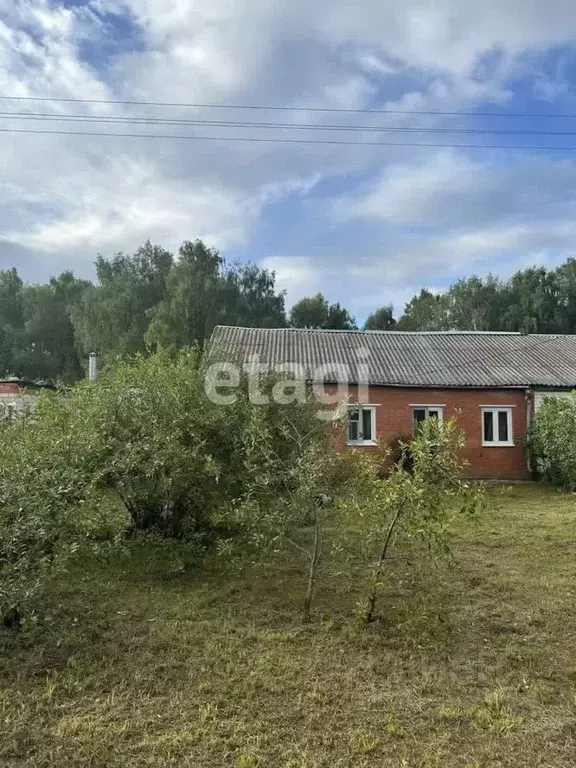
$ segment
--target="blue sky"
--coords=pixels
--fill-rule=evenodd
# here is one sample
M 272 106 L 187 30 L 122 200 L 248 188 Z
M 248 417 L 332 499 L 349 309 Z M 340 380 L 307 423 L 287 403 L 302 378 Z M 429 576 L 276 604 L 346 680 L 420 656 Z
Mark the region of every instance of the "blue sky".
M 555 265 L 576 251 L 576 151 L 521 149 L 527 145 L 576 146 L 576 136 L 347 132 L 250 128 L 111 126 L 29 121 L 3 116 L 0 127 L 201 134 L 449 144 L 512 144 L 518 149 L 502 150 L 432 147 L 297 145 L 0 133 L 0 269 L 16 265 L 25 279 L 42 281 L 66 267 L 83 276 L 93 276 L 94 255 L 134 250 L 147 239 L 176 250 L 181 240 L 202 237 L 230 260 L 254 261 L 275 270 L 290 302 L 319 290 L 350 308 L 361 319 L 376 306 L 393 301 L 397 313 L 420 286 L 441 289 L 460 277 L 494 271 L 504 276 L 530 264 Z M 344 0 L 293 0 L 285 5 L 266 0 L 96 0 L 16 0 L 0 13 L 0 95 L 188 103 L 257 104 L 306 108 L 302 111 L 274 112 L 0 100 L 0 110 L 70 115 L 250 121 L 399 128 L 575 132 L 576 98 L 576 13 L 570 0 L 485 0 L 481 8 L 462 0 L 387 4 L 374 0 L 352 4 Z M 468 116 L 318 112 L 316 108 L 472 113 Z M 513 113 L 545 113 L 554 117 L 509 117 Z

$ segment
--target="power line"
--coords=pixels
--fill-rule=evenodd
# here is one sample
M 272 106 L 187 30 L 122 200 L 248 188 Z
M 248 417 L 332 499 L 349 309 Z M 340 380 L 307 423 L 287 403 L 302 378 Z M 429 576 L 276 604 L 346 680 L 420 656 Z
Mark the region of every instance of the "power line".
M 468 134 L 481 135 L 570 136 L 576 136 L 576 131 L 554 131 L 508 130 L 476 128 L 447 128 L 395 126 L 345 125 L 323 124 L 304 124 L 246 121 L 177 119 L 140 116 L 109 116 L 16 112 L 0 112 L 0 119 L 12 119 L 36 121 L 79 122 L 111 124 L 146 125 L 202 126 L 215 127 L 274 129 L 342 131 L 352 132 L 356 131 L 402 133 Z
M 78 136 L 129 138 L 147 138 L 185 140 L 197 140 L 239 142 L 321 145 L 358 146 L 378 146 L 427 148 L 506 149 L 510 150 L 565 151 L 576 151 L 576 145 L 570 146 L 514 145 L 484 144 L 427 143 L 411 142 L 384 142 L 301 139 L 254 137 L 243 137 L 192 135 L 158 134 L 104 132 L 80 131 L 53 131 L 33 129 L 13 128 L 0 128 L 0 133 Z
M 6 95 L 0 95 L 0 100 L 73 103 L 163 107 L 178 108 L 251 110 L 297 112 L 347 113 L 352 114 L 392 114 L 442 116 L 492 117 L 515 118 L 542 118 L 551 119 L 555 118 L 576 119 L 576 114 L 531 113 L 527 112 L 495 112 L 422 110 L 380 109 L 355 109 L 320 107 L 306 107 L 248 104 L 194 103 L 101 99 L 91 99 L 56 97 L 12 96 Z

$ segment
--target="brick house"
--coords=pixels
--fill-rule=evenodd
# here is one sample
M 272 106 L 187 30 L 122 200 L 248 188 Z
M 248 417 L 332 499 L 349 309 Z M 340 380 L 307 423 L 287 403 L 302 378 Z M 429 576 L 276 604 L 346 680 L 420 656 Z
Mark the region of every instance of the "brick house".
M 308 329 L 255 329 L 218 326 L 212 334 L 211 349 L 218 349 L 219 358 L 251 365 L 258 363 L 263 370 L 291 371 L 309 381 L 319 383 L 336 404 L 339 395 L 349 403 L 349 420 L 341 445 L 372 451 L 380 440 L 388 441 L 397 436 L 409 436 L 420 421 L 433 417 L 443 420 L 454 417 L 465 433 L 469 477 L 528 480 L 530 471 L 525 451 L 517 443 L 526 434 L 533 413 L 546 394 L 565 394 L 576 387 L 576 335 L 547 335 L 489 332 L 443 332 L 331 331 Z
M 43 390 L 56 390 L 55 386 L 49 383 L 26 380 L 18 377 L 12 377 L 8 378 L 0 379 L 0 422 L 16 418 L 34 409 L 37 395 Z

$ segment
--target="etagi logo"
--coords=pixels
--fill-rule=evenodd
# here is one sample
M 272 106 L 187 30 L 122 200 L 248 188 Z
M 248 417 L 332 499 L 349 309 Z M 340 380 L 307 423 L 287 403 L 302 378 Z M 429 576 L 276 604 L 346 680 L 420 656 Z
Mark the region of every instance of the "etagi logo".
M 322 407 L 317 411 L 318 418 L 330 420 L 334 417 L 335 408 L 350 399 L 350 386 L 354 385 L 354 399 L 358 402 L 369 402 L 370 350 L 361 346 L 355 350 L 354 355 L 356 359 L 352 366 L 339 362 L 322 363 L 310 366 L 294 362 L 271 363 L 263 362 L 257 353 L 244 362 L 221 361 L 210 364 L 205 375 L 205 391 L 209 399 L 217 405 L 230 406 L 237 402 L 239 389 L 247 380 L 248 400 L 255 405 L 266 405 L 272 402 L 286 405 L 305 402 L 311 387 L 315 398 Z

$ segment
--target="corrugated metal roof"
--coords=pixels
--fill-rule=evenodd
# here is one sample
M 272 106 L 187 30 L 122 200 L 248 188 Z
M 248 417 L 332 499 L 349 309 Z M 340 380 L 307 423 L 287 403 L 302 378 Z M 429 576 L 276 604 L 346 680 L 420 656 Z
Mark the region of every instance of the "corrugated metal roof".
M 553 335 L 483 332 L 330 331 L 311 329 L 263 329 L 217 326 L 211 336 L 211 358 L 248 362 L 256 358 L 270 369 L 283 364 L 302 367 L 307 378 L 312 380 L 360 382 L 383 385 L 433 387 L 576 387 L 576 335 Z

